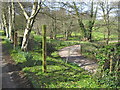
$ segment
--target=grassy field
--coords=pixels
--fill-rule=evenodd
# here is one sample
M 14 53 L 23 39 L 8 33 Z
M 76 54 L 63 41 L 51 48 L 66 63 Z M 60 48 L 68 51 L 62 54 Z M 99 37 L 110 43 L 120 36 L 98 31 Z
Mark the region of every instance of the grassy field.
M 21 51 L 19 45 L 15 50 L 11 49 L 11 47 L 10 42 L 7 40 L 3 40 L 2 43 L 7 47 L 9 52 L 10 52 L 12 57 L 15 62 L 21 69 L 29 79 L 32 83 L 35 88 L 103 88 L 110 87 L 105 84 L 99 84 L 96 78 L 86 71 L 82 69 L 76 65 L 71 63 L 65 63 L 65 60 L 61 58 L 60 57 L 58 54 L 58 50 L 62 49 L 61 48 L 77 44 L 81 44 L 83 47 L 82 49 L 83 55 L 87 56 L 90 58 L 94 58 L 94 56 L 93 56 L 97 50 L 96 43 L 92 43 L 83 41 L 78 41 L 77 37 L 76 40 L 67 40 L 69 41 L 55 40 L 47 39 L 47 55 L 48 53 L 47 60 L 47 72 L 45 73 L 42 72 L 42 68 L 41 49 L 41 36 L 33 34 L 34 38 L 31 40 L 34 41 L 30 43 L 32 43 L 32 50 L 25 52 Z M 4 38 L 3 36 L 2 38 Z
M 53 51 L 50 56 L 47 57 L 47 72 L 45 73 L 42 72 L 41 65 L 42 61 L 41 60 L 41 52 L 36 51 L 22 52 L 19 48 L 19 47 L 15 50 L 10 49 L 10 42 L 9 42 L 6 40 L 4 40 L 3 43 L 8 49 L 11 54 L 11 55 L 13 59 L 16 63 L 21 69 L 28 77 L 36 89 L 37 88 L 92 88 L 99 87 L 99 86 L 89 73 L 85 71 L 76 65 L 69 63 L 65 63 L 65 61 L 61 59 L 56 51 Z M 54 43 L 51 43 L 55 45 L 55 49 L 57 50 L 63 47 L 67 47 L 65 46 L 68 45 L 68 44 L 58 41 L 58 42 L 51 40 L 47 40 Z M 36 40 L 41 37 L 36 36 L 35 39 Z M 74 44 L 69 42 L 69 45 L 71 45 Z M 39 47 L 41 47 L 40 45 Z
M 61 59 L 56 52 L 51 53 L 51 56 L 48 56 L 47 59 L 47 72 L 45 73 L 42 72 L 41 62 L 42 64 L 41 57 L 41 53 L 36 52 L 34 51 L 28 52 L 24 52 L 17 50 L 13 50 L 12 52 L 11 50 L 11 55 L 15 61 L 18 66 L 21 67 L 22 71 L 26 72 L 25 73 L 33 84 L 35 88 L 92 88 L 99 87 L 99 86 L 89 73 L 88 73 L 79 67 L 73 64 L 67 63 L 63 62 L 65 61 Z

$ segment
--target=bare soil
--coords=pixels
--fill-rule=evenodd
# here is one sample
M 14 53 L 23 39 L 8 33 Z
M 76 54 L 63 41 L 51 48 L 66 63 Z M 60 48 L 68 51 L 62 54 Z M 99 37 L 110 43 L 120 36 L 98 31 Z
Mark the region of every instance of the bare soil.
M 75 63 L 76 64 L 82 68 L 89 71 L 90 72 L 96 72 L 98 65 L 95 61 L 96 60 L 91 60 L 85 57 L 80 54 L 80 45 L 72 45 L 74 46 L 69 46 L 64 48 L 60 50 L 59 51 L 59 55 L 63 58 L 65 58 L 67 62 Z
M 33 85 L 31 83 L 21 70 L 15 63 L 12 59 L 6 46 L 5 48 L 5 45 L 2 45 L 1 41 L 0 43 L 0 47 L 2 47 L 2 56 L 0 57 L 2 57 L 1 61 L 2 67 L 2 75 L 0 75 L 2 79 L 2 86 L 3 90 L 5 88 L 33 88 Z

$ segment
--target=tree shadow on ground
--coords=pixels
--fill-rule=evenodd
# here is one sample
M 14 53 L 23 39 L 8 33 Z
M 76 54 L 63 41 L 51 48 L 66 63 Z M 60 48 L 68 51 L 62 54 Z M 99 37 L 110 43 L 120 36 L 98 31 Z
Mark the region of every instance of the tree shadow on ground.
M 18 63 L 17 66 L 18 66 L 22 69 L 23 68 L 28 67 L 41 66 L 42 65 L 42 61 L 40 60 L 30 60 L 20 63 Z M 60 62 L 52 61 L 47 61 L 47 65 L 61 65 L 61 63 Z
M 33 88 L 33 86 L 31 82 L 30 82 L 26 76 L 25 77 L 23 73 L 22 72 L 20 76 L 20 68 L 15 65 L 11 63 L 8 63 L 2 67 L 2 87 L 4 88 L 17 86 L 15 87 L 20 88 Z M 15 85 L 13 86 L 9 86 L 13 84 L 13 82 L 14 80 Z M 9 78 L 12 77 L 12 80 Z M 7 85 L 6 83 L 7 80 Z M 12 84 L 10 84 L 11 82 Z
M 45 72 L 47 73 L 40 73 L 39 75 L 39 72 L 33 72 L 27 71 L 27 73 L 29 76 L 29 77 L 33 78 L 31 79 L 38 82 L 36 82 L 39 88 L 42 88 L 40 87 L 44 88 L 49 87 L 51 85 L 55 85 L 57 88 L 62 88 L 60 87 L 59 86 L 59 84 L 62 83 L 69 83 L 70 86 L 72 83 L 72 82 L 76 82 L 81 80 L 79 79 L 88 78 L 90 77 L 86 77 L 81 73 L 84 71 L 80 70 L 76 70 L 72 68 L 67 67 L 67 68 L 62 69 L 58 70 L 54 70 L 54 69 L 51 71 Z M 65 85 L 64 89 L 66 87 Z M 57 86 L 58 84 L 58 87 Z

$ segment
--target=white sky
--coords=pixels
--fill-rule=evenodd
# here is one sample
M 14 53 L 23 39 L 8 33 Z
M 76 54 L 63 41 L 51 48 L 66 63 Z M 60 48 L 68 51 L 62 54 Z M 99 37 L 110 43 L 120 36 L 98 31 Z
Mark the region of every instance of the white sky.
M 75 1 L 76 2 L 89 2 L 91 0 L 43 0 L 41 1 L 45 1 L 58 2 L 67 2 L 65 1 L 71 2 Z M 30 2 L 34 0 L 32 0 L 19 0 L 21 2 Z M 111 2 L 116 2 L 120 1 L 120 0 L 107 0 Z M 5 2 L 9 2 L 13 0 L 0 0 L 0 1 Z M 94 2 L 103 1 L 105 0 L 94 0 Z M 14 0 L 14 2 L 17 2 L 18 0 Z

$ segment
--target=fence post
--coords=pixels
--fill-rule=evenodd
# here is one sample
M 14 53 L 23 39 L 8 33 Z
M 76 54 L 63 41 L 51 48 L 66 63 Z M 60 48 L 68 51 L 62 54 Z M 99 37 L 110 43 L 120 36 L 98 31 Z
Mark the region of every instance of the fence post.
M 110 74 L 112 71 L 113 67 L 112 63 L 113 65 L 113 56 L 111 54 L 110 59 Z
M 68 62 L 70 55 L 70 48 L 68 48 L 68 57 L 66 59 L 66 64 Z
M 42 28 L 42 71 L 45 72 L 46 72 L 47 69 L 46 64 L 46 25 L 43 25 Z
M 82 45 L 80 45 L 80 53 L 82 56 Z
M 14 35 L 14 50 L 18 43 L 17 40 L 18 36 L 17 38 L 17 32 L 15 32 Z

